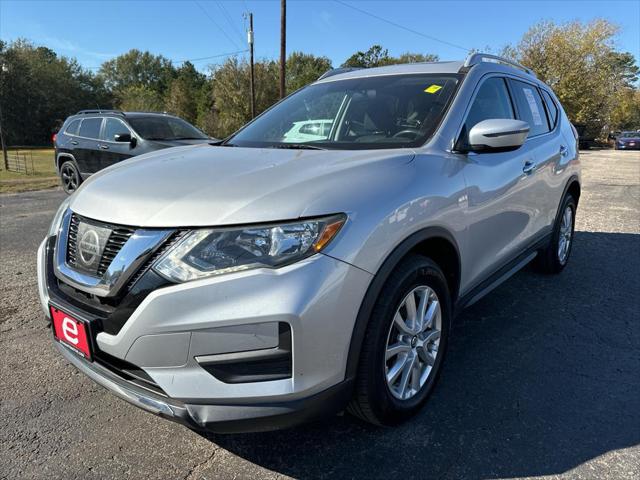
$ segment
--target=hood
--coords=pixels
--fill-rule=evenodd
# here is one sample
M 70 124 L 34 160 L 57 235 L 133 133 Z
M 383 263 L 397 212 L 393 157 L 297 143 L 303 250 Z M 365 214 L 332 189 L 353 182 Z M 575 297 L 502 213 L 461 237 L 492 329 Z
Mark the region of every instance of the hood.
M 640 141 L 640 133 L 638 136 L 630 137 L 618 137 L 617 141 L 620 142 L 624 143 L 629 142 L 636 142 Z
M 214 147 L 207 144 L 167 149 L 135 157 L 108 168 L 90 177 L 72 197 L 70 208 L 78 214 L 98 220 L 124 225 L 147 227 L 178 227 L 244 224 L 284 220 L 349 211 L 358 195 L 384 194 L 414 156 L 414 151 L 406 149 L 353 151 L 264 149 L 233 147 Z

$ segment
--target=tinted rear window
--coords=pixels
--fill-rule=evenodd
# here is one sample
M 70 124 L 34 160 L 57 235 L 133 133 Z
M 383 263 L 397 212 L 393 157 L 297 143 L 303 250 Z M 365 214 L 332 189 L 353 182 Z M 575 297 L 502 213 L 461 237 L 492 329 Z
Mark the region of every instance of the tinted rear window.
M 98 139 L 100 131 L 102 120 L 101 118 L 90 118 L 88 119 L 83 119 L 80 128 L 79 132 L 79 136 Z
M 546 104 L 549 115 L 549 120 L 551 124 L 552 128 L 556 125 L 558 114 L 558 109 L 555 103 L 551 97 L 549 93 L 542 89 L 542 94 Z
M 78 130 L 80 123 L 80 119 L 76 119 L 69 123 L 69 124 L 65 130 L 65 133 L 73 135 L 77 135 L 78 134 Z

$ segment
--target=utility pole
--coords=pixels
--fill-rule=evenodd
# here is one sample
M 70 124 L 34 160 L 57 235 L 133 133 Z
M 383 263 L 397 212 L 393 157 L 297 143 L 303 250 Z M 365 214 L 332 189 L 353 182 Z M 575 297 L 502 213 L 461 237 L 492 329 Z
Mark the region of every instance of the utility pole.
M 280 87 L 279 91 L 281 99 L 285 97 L 286 93 L 285 75 L 286 73 L 286 0 L 281 0 L 281 32 L 280 55 Z
M 254 41 L 253 18 L 253 13 L 249 13 L 249 23 L 248 40 L 250 51 L 250 92 L 251 114 L 252 120 L 255 116 L 255 95 L 254 72 Z

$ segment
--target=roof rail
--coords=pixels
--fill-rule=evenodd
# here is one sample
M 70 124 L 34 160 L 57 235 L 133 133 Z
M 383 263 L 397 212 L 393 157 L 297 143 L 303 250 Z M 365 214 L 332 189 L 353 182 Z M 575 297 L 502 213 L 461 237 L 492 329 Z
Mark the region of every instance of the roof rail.
M 496 63 L 510 66 L 519 69 L 532 76 L 536 77 L 535 73 L 530 69 L 512 60 L 500 56 L 482 53 L 471 53 L 466 59 L 462 68 L 467 70 L 471 67 L 482 62 Z
M 121 115 L 125 115 L 123 111 L 118 110 L 104 109 L 90 109 L 86 110 L 82 110 L 77 112 L 76 115 L 87 114 L 96 114 L 109 113 Z
M 358 67 L 342 67 L 333 69 L 327 71 L 318 78 L 317 80 L 321 80 L 338 74 L 346 73 L 352 71 L 359 70 L 362 68 Z

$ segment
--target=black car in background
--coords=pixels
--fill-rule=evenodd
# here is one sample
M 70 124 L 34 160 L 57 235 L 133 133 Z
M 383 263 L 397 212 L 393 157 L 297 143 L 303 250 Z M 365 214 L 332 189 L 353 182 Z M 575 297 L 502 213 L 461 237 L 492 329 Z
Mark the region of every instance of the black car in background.
M 215 140 L 181 118 L 164 113 L 126 112 L 111 110 L 84 110 L 67 118 L 54 138 L 56 170 L 60 177 L 63 188 L 67 194 L 73 193 L 85 178 L 100 170 L 130 157 L 161 149 L 183 145 L 210 142 Z

